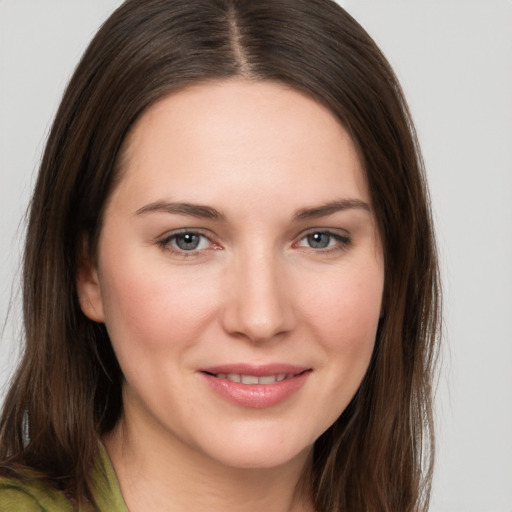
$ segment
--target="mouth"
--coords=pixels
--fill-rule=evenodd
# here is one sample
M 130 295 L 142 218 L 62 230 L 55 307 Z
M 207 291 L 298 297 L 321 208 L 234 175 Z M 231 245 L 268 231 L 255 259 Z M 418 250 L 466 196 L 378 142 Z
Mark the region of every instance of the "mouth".
M 201 369 L 199 373 L 203 376 L 212 391 L 219 396 L 238 406 L 261 409 L 275 406 L 292 398 L 306 383 L 313 370 L 310 368 L 284 364 L 254 365 L 240 364 L 242 365 L 227 365 L 211 368 Z
M 268 385 L 277 383 L 289 379 L 290 379 L 310 370 L 303 370 L 302 372 L 294 373 L 284 373 L 261 376 L 248 374 L 228 373 L 213 373 L 205 371 L 205 373 L 219 379 L 225 379 L 232 382 L 248 385 Z

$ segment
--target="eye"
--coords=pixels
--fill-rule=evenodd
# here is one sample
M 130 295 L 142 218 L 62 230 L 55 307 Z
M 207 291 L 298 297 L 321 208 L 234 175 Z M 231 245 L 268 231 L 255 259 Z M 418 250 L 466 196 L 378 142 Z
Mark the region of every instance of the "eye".
M 315 231 L 307 234 L 301 238 L 296 246 L 319 250 L 339 248 L 344 248 L 349 245 L 351 241 L 349 237 L 328 231 Z
M 211 246 L 212 242 L 204 235 L 200 233 L 191 231 L 183 231 L 169 236 L 160 241 L 159 244 L 164 248 L 176 252 L 192 252 L 207 249 Z

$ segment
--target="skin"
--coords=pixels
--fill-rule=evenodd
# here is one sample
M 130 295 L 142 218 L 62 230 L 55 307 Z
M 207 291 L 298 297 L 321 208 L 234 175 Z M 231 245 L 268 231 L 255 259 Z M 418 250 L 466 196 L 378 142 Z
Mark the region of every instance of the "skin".
M 121 179 L 108 201 L 95 265 L 86 259 L 78 274 L 78 284 L 83 312 L 94 321 L 105 322 L 125 378 L 123 415 L 117 427 L 104 439 L 130 510 L 288 511 L 311 510 L 306 488 L 297 485 L 310 464 L 313 443 L 340 415 L 356 392 L 371 359 L 381 307 L 384 273 L 382 251 L 360 160 L 347 131 L 327 109 L 300 93 L 278 84 L 236 80 L 196 85 L 165 97 L 146 111 L 137 122 L 125 144 Z M 283 401 L 269 407 L 248 407 L 228 401 L 209 386 L 199 368 L 240 362 L 256 365 L 278 362 L 309 368 L 305 384 Z M 175 202 L 213 207 L 223 218 L 207 218 L 161 205 Z M 175 235 L 180 230 L 201 235 L 196 251 L 181 250 L 185 239 Z M 314 209 L 334 202 L 336 206 L 322 212 Z M 309 216 L 296 213 L 310 208 Z

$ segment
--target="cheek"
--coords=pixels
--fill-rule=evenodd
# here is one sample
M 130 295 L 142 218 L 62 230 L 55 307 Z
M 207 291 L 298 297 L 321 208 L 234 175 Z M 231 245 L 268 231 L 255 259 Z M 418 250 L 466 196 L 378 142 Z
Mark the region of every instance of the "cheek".
M 308 312 L 308 322 L 324 349 L 324 367 L 330 369 L 329 376 L 331 386 L 327 386 L 332 393 L 331 399 L 343 409 L 356 391 L 366 372 L 375 346 L 375 339 L 380 316 L 383 285 L 383 273 L 381 265 L 373 265 L 364 269 L 352 270 L 333 275 L 330 284 L 317 293 L 304 310 Z
M 327 428 L 334 423 L 346 408 L 356 393 L 366 373 L 372 357 L 380 314 L 382 290 L 382 279 L 377 273 L 374 279 L 345 279 L 341 291 L 323 295 L 323 301 L 317 303 L 316 318 L 320 320 L 315 323 L 318 337 L 321 341 L 324 351 L 324 358 L 322 366 L 324 379 L 321 386 L 322 396 L 316 398 L 329 406 L 323 410 L 323 429 Z
M 362 343 L 368 339 L 373 340 L 380 314 L 383 288 L 383 274 L 376 264 L 374 268 L 369 269 L 365 272 L 351 269 L 336 275 L 331 274 L 329 282 L 323 283 L 324 287 L 318 287 L 318 292 L 310 297 L 308 303 L 303 309 L 308 312 L 312 323 L 325 333 L 325 338 L 333 343 L 333 348 Z
M 171 349 L 178 349 L 195 341 L 200 327 L 213 312 L 215 307 L 215 299 L 212 292 L 204 287 L 206 276 L 184 275 L 159 266 L 158 271 L 147 265 L 142 271 L 125 259 L 122 266 L 113 266 L 105 268 L 102 293 L 104 300 L 105 322 L 116 351 L 136 350 L 143 354 L 154 354 Z

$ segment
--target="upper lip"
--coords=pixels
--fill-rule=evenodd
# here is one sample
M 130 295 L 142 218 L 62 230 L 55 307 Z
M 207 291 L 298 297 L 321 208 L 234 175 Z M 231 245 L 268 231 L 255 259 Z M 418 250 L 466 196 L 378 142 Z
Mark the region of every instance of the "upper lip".
M 307 367 L 283 363 L 257 364 L 238 363 L 234 364 L 225 364 L 201 368 L 199 371 L 212 374 L 229 374 L 250 375 L 260 377 L 284 374 L 299 374 L 311 369 Z

